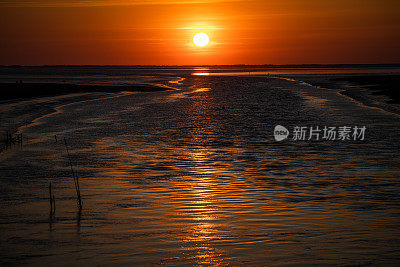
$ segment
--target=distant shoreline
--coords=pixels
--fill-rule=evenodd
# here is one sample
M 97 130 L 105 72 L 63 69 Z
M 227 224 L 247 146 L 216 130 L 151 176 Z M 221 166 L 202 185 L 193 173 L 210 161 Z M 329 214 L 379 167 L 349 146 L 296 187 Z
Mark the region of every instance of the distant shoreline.
M 137 68 L 155 68 L 155 67 L 168 69 L 173 68 L 204 67 L 239 67 L 250 68 L 254 67 L 269 68 L 369 68 L 373 67 L 390 68 L 400 68 L 400 62 L 398 63 L 384 63 L 354 64 L 349 64 L 345 63 L 341 64 L 243 64 L 221 65 L 64 65 L 60 64 L 56 65 L 20 65 L 16 64 L 12 65 L 0 65 L 0 68 L 44 68 L 48 67 L 55 68 L 102 68 L 106 67 L 117 68 L 130 68 L 128 67 Z
M 124 91 L 141 92 L 151 92 L 172 90 L 175 88 L 158 85 L 145 85 L 141 84 L 123 85 L 97 85 L 62 83 L 31 83 L 18 82 L 14 83 L 0 83 L 0 89 L 1 93 L 0 100 L 4 100 L 25 99 L 39 97 L 43 97 L 63 95 L 77 93 L 100 92 L 120 92 Z

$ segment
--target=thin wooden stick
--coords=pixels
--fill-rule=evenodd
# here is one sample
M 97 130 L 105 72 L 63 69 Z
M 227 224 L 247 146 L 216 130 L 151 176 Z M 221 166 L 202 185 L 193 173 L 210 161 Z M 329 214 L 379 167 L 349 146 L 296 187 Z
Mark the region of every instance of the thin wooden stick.
M 72 163 L 70 154 L 68 148 L 67 143 L 65 138 L 64 137 L 64 142 L 68 157 L 70 165 L 71 171 L 74 181 L 75 188 L 77 196 L 78 206 L 80 211 L 82 208 L 82 204 L 81 197 L 80 193 L 79 180 L 75 172 L 74 172 Z
M 50 181 L 49 188 L 49 193 L 50 209 L 50 217 L 54 216 L 55 214 L 55 200 L 54 193 L 52 191 L 52 185 Z
M 50 181 L 49 188 L 49 193 L 50 209 L 50 213 L 52 216 L 53 210 L 53 206 L 52 191 L 51 183 Z

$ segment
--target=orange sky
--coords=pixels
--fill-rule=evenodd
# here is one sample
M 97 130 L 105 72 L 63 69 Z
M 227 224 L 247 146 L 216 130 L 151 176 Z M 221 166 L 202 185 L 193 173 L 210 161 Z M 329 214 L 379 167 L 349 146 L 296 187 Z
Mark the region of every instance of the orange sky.
M 148 64 L 159 65 L 242 64 L 383 63 L 400 63 L 400 1 L 396 0 L 249 0 L 220 0 L 141 0 L 28 0 L 2 0 L 0 4 L 0 64 L 40 65 L 45 64 L 82 64 L 125 65 Z M 196 32 L 206 32 L 212 41 L 204 48 L 196 48 L 191 40 Z

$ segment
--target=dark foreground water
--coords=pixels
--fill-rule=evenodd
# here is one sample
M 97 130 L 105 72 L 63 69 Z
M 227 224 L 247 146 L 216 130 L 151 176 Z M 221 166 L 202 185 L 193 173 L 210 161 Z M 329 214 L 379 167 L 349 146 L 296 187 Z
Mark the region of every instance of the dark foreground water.
M 116 264 L 157 265 L 325 265 L 400 265 L 400 137 L 399 133 L 400 117 L 379 109 L 366 107 L 332 90 L 319 89 L 291 80 L 276 77 L 235 75 L 191 75 L 182 71 L 182 75 L 158 76 L 151 78 L 182 90 L 163 92 L 104 95 L 61 106 L 51 113 L 19 129 L 26 139 L 22 148 L 15 148 L 2 152 L 0 166 L 0 263 L 39 265 L 112 265 Z M 276 142 L 272 130 L 279 124 L 292 131 L 294 126 L 315 127 L 366 126 L 365 140 L 293 140 L 291 134 L 287 140 Z M 74 187 L 63 138 L 67 141 L 73 164 L 79 178 L 83 202 L 81 214 L 77 209 Z M 49 215 L 48 184 L 52 182 L 56 201 L 56 215 Z

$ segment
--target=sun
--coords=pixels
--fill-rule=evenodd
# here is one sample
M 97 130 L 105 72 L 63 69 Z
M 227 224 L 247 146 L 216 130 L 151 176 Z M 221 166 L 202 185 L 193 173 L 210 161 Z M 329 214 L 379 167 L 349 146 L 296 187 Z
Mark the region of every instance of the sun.
M 199 47 L 203 47 L 207 45 L 209 42 L 209 38 L 207 34 L 203 33 L 198 33 L 193 37 L 193 41 L 195 45 Z

